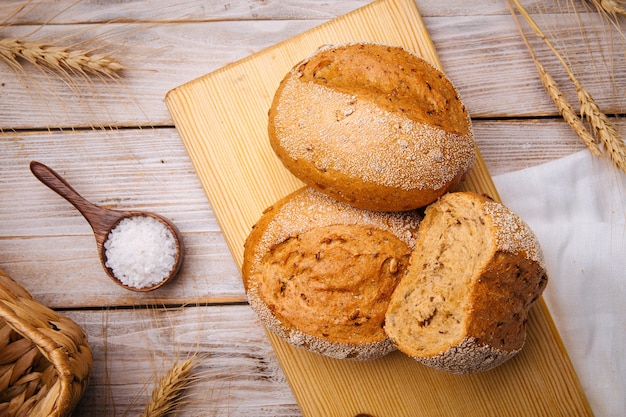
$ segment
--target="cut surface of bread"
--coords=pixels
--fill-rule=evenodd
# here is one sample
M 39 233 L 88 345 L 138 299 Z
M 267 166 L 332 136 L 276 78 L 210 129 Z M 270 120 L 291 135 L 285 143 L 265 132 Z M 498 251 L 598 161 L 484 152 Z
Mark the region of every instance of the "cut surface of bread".
M 501 204 L 473 193 L 460 192 L 446 194 L 427 208 L 419 230 L 417 243 L 411 258 L 408 272 L 396 289 L 387 311 L 385 330 L 401 351 L 427 365 L 455 373 L 468 373 L 488 370 L 506 361 L 519 352 L 525 341 L 528 310 L 541 294 L 547 281 L 541 250 L 534 234 L 520 218 Z
M 380 213 L 355 208 L 307 187 L 295 192 L 268 209 L 254 227 L 245 244 L 243 272 L 245 285 L 250 305 L 267 328 L 293 345 L 336 358 L 372 359 L 386 354 L 395 349 L 383 329 L 386 310 L 392 293 L 406 270 L 415 239 L 420 218 L 417 213 Z

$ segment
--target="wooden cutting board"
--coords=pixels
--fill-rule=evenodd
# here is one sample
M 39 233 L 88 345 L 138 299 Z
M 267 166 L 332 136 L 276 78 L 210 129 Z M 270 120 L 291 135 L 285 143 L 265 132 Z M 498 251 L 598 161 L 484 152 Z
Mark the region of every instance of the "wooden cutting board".
M 441 69 L 441 64 L 416 6 L 413 0 L 380 0 L 240 61 L 178 87 L 167 93 L 166 102 L 181 137 L 222 229 L 236 263 L 241 268 L 244 241 L 263 210 L 288 193 L 303 185 L 280 164 L 269 145 L 267 134 L 267 112 L 277 86 L 288 70 L 323 44 L 369 41 L 400 45 L 419 54 Z M 378 417 L 399 416 L 551 416 L 592 416 L 590 408 L 545 304 L 542 298 L 533 308 L 529 319 L 527 343 L 522 352 L 503 366 L 482 374 L 459 376 L 430 369 L 397 352 L 378 360 L 363 362 L 331 359 L 294 348 L 273 335 L 267 333 L 304 416 L 354 416 L 365 414 Z M 477 163 L 461 187 L 491 195 L 495 200 L 500 199 L 480 155 Z

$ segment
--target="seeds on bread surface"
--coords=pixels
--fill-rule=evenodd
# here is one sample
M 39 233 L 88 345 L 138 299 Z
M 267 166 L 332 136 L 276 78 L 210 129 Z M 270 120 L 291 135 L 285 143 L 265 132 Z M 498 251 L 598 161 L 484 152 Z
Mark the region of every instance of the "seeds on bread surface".
M 444 74 L 419 57 L 401 48 L 375 44 L 349 44 L 320 48 L 316 53 L 293 68 L 280 84 L 269 113 L 269 130 L 270 142 L 276 153 L 288 169 L 307 184 L 340 200 L 362 208 L 381 211 L 409 210 L 427 205 L 459 182 L 475 161 L 475 145 L 469 116 L 454 87 Z

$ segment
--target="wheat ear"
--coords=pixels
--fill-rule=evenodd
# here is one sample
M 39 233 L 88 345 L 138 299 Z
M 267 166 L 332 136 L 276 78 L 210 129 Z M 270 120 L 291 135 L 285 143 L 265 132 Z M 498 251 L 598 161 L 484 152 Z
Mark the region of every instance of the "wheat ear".
M 66 75 L 70 73 L 85 76 L 92 75 L 108 77 L 115 77 L 124 67 L 115 59 L 105 54 L 93 54 L 87 51 L 75 50 L 65 46 L 61 46 L 49 43 L 30 41 L 25 41 L 14 38 L 1 38 L 0 43 L 0 59 L 16 70 L 23 70 L 20 60 L 24 60 L 36 66 Z
M 586 128 L 583 122 L 567 99 L 563 95 L 556 82 L 553 78 L 538 61 L 534 61 L 536 66 L 542 83 L 548 94 L 555 104 L 560 113 L 563 118 L 579 137 L 592 154 L 599 157 L 602 155 L 598 145 L 595 139 Z
M 192 381 L 191 375 L 194 365 L 194 356 L 182 362 L 177 363 L 161 378 L 158 384 L 153 390 L 151 400 L 147 405 L 141 417 L 164 417 L 176 409 L 180 404 L 182 392 L 189 386 Z
M 606 115 L 602 112 L 590 93 L 584 89 L 565 60 L 521 4 L 518 0 L 507 0 L 508 6 L 538 70 L 542 83 L 564 118 L 594 155 L 601 155 L 598 141 L 602 144 L 607 153 L 610 160 L 620 169 L 626 172 L 626 145 L 615 126 Z M 514 3 L 520 13 L 525 19 L 537 36 L 541 38 L 552 51 L 566 71 L 568 77 L 574 85 L 579 100 L 581 117 L 586 119 L 592 128 L 592 135 L 584 126 L 580 117 L 574 112 L 573 108 L 560 92 L 554 80 L 540 63 L 523 31 L 511 3 Z
M 622 0 L 587 0 L 591 3 L 600 11 L 602 11 L 610 15 L 615 19 L 620 15 L 626 16 L 626 1 Z
M 581 114 L 587 120 L 589 124 L 594 130 L 595 135 L 601 142 L 609 156 L 610 160 L 622 171 L 626 172 L 626 144 L 619 134 L 616 127 L 598 107 L 596 102 L 594 101 L 589 92 L 576 83 L 576 88 L 579 99 L 581 103 Z

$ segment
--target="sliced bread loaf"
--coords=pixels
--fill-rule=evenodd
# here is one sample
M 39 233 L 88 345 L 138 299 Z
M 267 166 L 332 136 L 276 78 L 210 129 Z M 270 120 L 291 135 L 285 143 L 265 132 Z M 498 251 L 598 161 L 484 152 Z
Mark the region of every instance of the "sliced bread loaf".
M 547 282 L 541 249 L 533 232 L 520 218 L 504 206 L 478 194 L 467 192 L 448 193 L 426 208 L 407 273 L 394 292 L 386 316 L 385 330 L 399 350 L 427 365 L 455 373 L 468 373 L 488 370 L 504 362 L 518 353 L 524 344 L 528 311 L 541 294 Z

